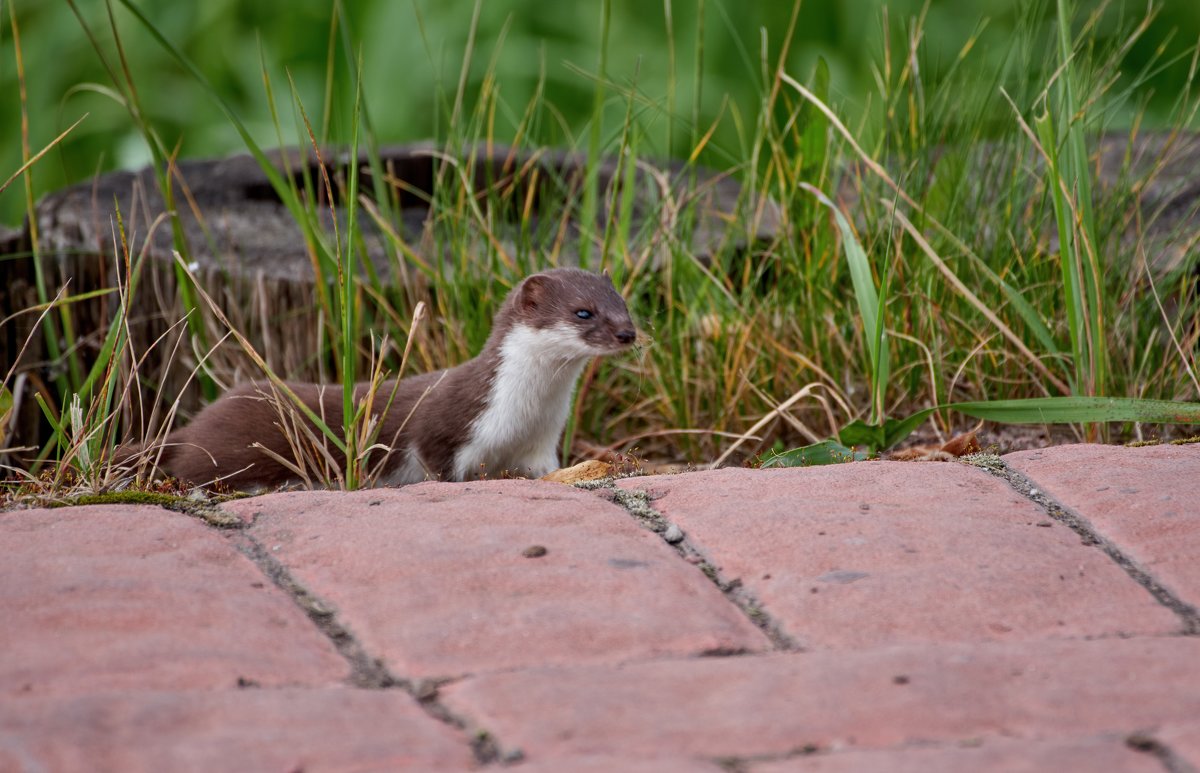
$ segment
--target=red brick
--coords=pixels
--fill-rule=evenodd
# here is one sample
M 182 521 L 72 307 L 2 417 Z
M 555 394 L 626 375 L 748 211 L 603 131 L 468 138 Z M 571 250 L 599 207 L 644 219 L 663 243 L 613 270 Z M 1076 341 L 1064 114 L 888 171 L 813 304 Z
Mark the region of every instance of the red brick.
M 709 558 L 727 580 L 738 579 L 782 628 L 806 648 L 860 648 L 912 642 L 1017 640 L 1176 631 L 1179 622 L 1099 550 L 1082 545 L 1074 531 L 1055 523 L 1003 481 L 962 464 L 877 462 L 788 470 L 728 470 L 622 481 L 623 488 L 644 488 L 657 497 L 652 505 L 684 530 L 693 545 Z
M 520 746 L 532 762 L 620 749 L 623 756 L 687 755 L 705 758 L 786 754 L 811 743 L 821 749 L 850 750 L 1011 738 L 1024 740 L 1119 737 L 1137 730 L 1200 716 L 1200 640 L 1192 637 L 1150 637 L 1139 639 L 1075 640 L 895 647 L 871 651 L 770 654 L 752 657 L 706 658 L 605 666 L 542 668 L 468 678 L 442 689 L 442 700 L 451 710 L 496 733 L 507 746 Z
M 337 683 L 348 675 L 348 665 L 305 615 L 220 533 L 190 517 L 151 507 L 94 506 L 65 509 L 18 511 L 0 514 L 0 620 L 0 694 L 123 688 L 196 689 L 234 686 L 240 677 L 266 685 Z
M 1119 735 L 1110 738 L 1058 740 L 1022 740 L 990 739 L 986 742 L 966 740 L 957 746 L 920 747 L 798 756 L 785 760 L 748 766 L 749 773 L 863 773 L 867 771 L 898 773 L 1044 773 L 1083 771 L 1104 771 L 1108 773 L 1162 773 L 1162 765 L 1152 755 L 1130 749 Z
M 1188 762 L 1193 770 L 1200 770 L 1200 719 L 1193 718 L 1193 720 L 1177 723 L 1173 723 L 1162 728 L 1149 730 L 1146 734 L 1163 744 L 1179 759 Z M 1181 765 L 1178 769 L 1184 769 Z
M 474 760 L 464 735 L 425 714 L 408 695 L 398 690 L 372 691 L 336 688 L 284 690 L 223 690 L 208 692 L 126 692 L 6 701 L 0 707 L 0 769 L 14 773 L 40 771 L 118 771 L 136 773 L 239 771 L 325 771 L 466 770 Z
M 1071 445 L 1005 455 L 1005 462 L 1031 479 L 1044 492 L 1084 517 L 1095 529 L 1190 604 L 1200 606 L 1200 496 L 1200 445 L 1173 446 L 1169 445 L 1134 448 L 1094 445 Z
M 402 676 L 434 676 L 551 663 L 608 662 L 663 655 L 768 648 L 768 640 L 694 567 L 684 561 L 656 535 L 640 527 L 625 511 L 592 494 L 558 484 L 524 481 L 494 481 L 474 484 L 429 483 L 397 489 L 352 493 L 279 494 L 232 505 L 234 512 L 257 513 L 251 532 L 307 588 L 337 608 L 339 618 L 369 650 Z M 546 554 L 536 558 L 523 555 L 532 546 L 544 546 Z

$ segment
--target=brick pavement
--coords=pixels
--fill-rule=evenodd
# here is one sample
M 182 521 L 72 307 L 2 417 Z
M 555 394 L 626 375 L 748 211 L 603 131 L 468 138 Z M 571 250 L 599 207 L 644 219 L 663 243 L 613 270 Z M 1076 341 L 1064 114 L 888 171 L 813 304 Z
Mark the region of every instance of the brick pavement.
M 1170 771 L 1200 770 L 1200 445 L 1129 448 L 1066 446 L 1011 455 L 982 464 L 879 462 L 796 470 L 728 470 L 631 479 L 589 490 L 529 481 L 435 484 L 351 493 L 283 493 L 225 503 L 222 520 L 151 507 L 101 506 L 0 512 L 0 771 L 334 771 L 455 770 L 505 766 L 524 771 Z

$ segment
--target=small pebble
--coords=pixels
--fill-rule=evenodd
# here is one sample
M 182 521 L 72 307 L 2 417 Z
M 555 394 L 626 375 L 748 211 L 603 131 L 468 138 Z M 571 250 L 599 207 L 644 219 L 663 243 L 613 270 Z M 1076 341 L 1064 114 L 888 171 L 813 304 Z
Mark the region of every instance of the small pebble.
M 416 699 L 423 702 L 427 702 L 435 700 L 438 696 L 438 685 L 436 681 L 420 679 L 413 683 L 413 694 Z
M 663 534 L 664 540 L 671 544 L 677 544 L 684 540 L 684 533 L 677 525 L 671 524 Z
M 522 553 L 523 556 L 529 558 L 536 558 L 544 556 L 549 552 L 546 547 L 539 545 L 533 545 L 526 548 Z

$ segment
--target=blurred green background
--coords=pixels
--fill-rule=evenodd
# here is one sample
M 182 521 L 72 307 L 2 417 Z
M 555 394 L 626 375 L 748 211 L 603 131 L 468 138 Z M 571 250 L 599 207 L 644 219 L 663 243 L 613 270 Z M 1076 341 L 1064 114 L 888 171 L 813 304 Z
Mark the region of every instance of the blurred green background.
M 739 139 L 751 133 L 764 92 L 763 44 L 773 64 L 785 42 L 793 7 L 789 0 L 611 0 L 606 71 L 613 84 L 635 85 L 648 98 L 641 117 L 651 155 L 685 157 L 718 116 L 722 118 L 701 160 L 719 167 L 724 160 L 745 159 Z M 112 83 L 81 23 L 65 0 L 0 0 L 0 133 L 0 181 L 21 166 L 21 108 L 13 17 L 23 54 L 30 141 L 34 153 L 86 112 L 88 119 L 33 169 L 35 197 L 109 169 L 138 167 L 151 159 L 125 108 L 87 84 L 110 88 Z M 878 85 L 887 27 L 895 59 L 906 49 L 904 38 L 914 16 L 927 13 L 919 62 L 923 81 L 931 86 L 953 65 L 961 48 L 978 33 L 968 62 L 983 75 L 1002 66 L 1008 40 L 1024 18 L 1051 27 L 1054 4 L 1012 0 L 821 0 L 804 1 L 789 50 L 788 71 L 806 81 L 819 55 L 830 64 L 832 102 L 858 131 L 869 132 L 871 110 L 878 109 Z M 137 6 L 210 80 L 265 147 L 277 144 L 263 83 L 263 60 L 276 92 L 287 143 L 300 142 L 288 92 L 287 72 L 318 130 L 323 121 L 334 0 L 145 0 Z M 501 100 L 488 133 L 499 141 L 510 140 L 524 110 L 544 82 L 544 103 L 551 108 L 523 143 L 586 146 L 601 50 L 602 4 L 597 0 L 490 0 L 481 3 L 463 105 L 470 114 L 482 87 L 495 87 Z M 364 96 L 379 142 L 444 139 L 476 8 L 471 2 L 348 0 L 343 4 L 349 39 L 363 54 Z M 113 8 L 128 64 L 147 115 L 168 148 L 178 146 L 181 157 L 217 156 L 244 149 L 242 143 L 210 98 L 124 9 Z M 1127 53 L 1121 71 L 1135 74 L 1155 62 L 1148 85 L 1126 110 L 1109 118 L 1116 127 L 1143 110 L 1148 124 L 1165 121 L 1192 63 L 1187 54 L 1200 36 L 1200 1 L 1171 0 L 1158 5 L 1149 31 Z M 346 57 L 338 52 L 328 137 L 345 140 L 338 116 L 349 116 L 353 90 Z M 81 0 L 79 10 L 111 62 L 118 62 L 104 2 Z M 1120 34 L 1123 15 L 1136 22 L 1147 14 L 1145 2 L 1115 3 L 1100 24 L 1099 36 Z M 26 211 L 22 185 L 14 184 L 0 195 L 0 223 L 16 225 Z M 608 109 L 619 126 L 625 100 L 614 94 Z M 1098 4 L 1076 3 L 1076 17 L 1083 21 Z

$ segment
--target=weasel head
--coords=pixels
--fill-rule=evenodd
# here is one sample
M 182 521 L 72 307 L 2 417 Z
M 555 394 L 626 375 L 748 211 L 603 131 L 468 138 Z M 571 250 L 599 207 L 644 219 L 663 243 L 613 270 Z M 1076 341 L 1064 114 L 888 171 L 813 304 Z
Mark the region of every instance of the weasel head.
M 562 357 L 572 359 L 613 354 L 629 348 L 637 339 L 637 332 L 624 300 L 614 287 L 609 277 L 573 268 L 559 268 L 532 275 L 523 280 L 511 293 L 506 304 L 513 323 L 541 332 L 540 338 L 547 344 L 552 343 Z

